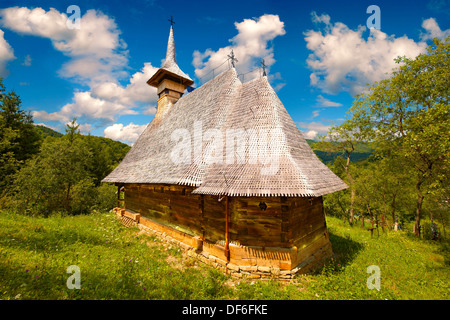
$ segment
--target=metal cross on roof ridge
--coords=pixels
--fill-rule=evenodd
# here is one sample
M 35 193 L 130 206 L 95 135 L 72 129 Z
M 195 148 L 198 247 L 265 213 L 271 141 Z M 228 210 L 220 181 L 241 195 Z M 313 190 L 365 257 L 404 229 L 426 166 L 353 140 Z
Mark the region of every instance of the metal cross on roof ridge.
M 261 65 L 263 69 L 263 76 L 264 76 L 268 75 L 266 73 L 266 68 L 265 70 L 266 67 L 264 59 L 263 60 L 262 58 Z
M 173 16 L 171 16 L 170 19 L 167 20 L 170 21 L 171 25 L 172 27 L 174 23 L 175 23 L 173 19 Z
M 235 58 L 233 50 L 231 50 L 231 54 L 229 55 L 227 55 L 229 59 L 230 60 L 233 67 L 235 67 L 235 66 L 234 62 L 238 62 L 239 61 Z

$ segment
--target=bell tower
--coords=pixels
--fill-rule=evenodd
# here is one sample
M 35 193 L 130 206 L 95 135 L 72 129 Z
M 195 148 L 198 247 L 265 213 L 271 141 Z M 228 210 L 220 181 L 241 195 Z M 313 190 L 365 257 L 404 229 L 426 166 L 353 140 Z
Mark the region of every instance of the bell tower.
M 170 20 L 171 24 L 165 60 L 163 65 L 146 83 L 157 88 L 157 93 L 159 97 L 157 104 L 157 112 L 154 119 L 160 119 L 169 111 L 171 107 L 183 94 L 186 88 L 194 83 L 178 66 L 176 61 L 175 46 L 173 31 L 173 24 L 174 24 L 172 16 Z

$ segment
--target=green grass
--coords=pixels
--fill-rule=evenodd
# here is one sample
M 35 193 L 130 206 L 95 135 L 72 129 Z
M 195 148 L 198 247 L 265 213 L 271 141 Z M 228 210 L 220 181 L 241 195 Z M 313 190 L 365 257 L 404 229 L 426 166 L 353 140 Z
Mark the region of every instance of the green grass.
M 29 217 L 2 211 L 0 215 L 0 299 L 449 299 L 449 276 L 448 243 L 414 239 L 404 232 L 392 232 L 371 238 L 370 232 L 357 227 L 351 228 L 340 220 L 328 216 L 327 223 L 335 256 L 316 274 L 297 277 L 293 282 L 236 280 L 183 254 L 178 247 L 163 242 L 156 238 L 141 234 L 137 228 L 128 229 L 120 225 L 112 213 L 71 216 Z M 367 268 L 371 265 L 378 265 L 381 271 L 381 291 L 367 289 L 366 282 L 368 277 Z M 70 265 L 77 265 L 81 271 L 81 289 L 67 289 L 66 282 L 70 275 L 66 271 Z

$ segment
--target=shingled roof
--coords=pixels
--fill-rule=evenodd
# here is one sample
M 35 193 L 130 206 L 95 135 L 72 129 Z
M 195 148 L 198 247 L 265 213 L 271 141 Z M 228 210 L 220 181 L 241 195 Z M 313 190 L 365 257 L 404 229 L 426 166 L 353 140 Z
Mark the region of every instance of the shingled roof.
M 318 159 L 289 115 L 265 76 L 253 80 L 243 84 L 239 79 L 235 69 L 231 68 L 179 99 L 162 118 L 151 121 L 123 160 L 103 181 L 121 183 L 155 183 L 187 185 L 196 187 L 193 193 L 202 194 L 237 196 L 320 196 L 347 188 L 346 184 Z M 231 161 L 225 159 L 226 154 L 233 154 L 235 146 L 225 140 L 226 133 L 235 130 L 242 132 L 270 132 L 274 133 L 261 148 L 261 141 L 250 138 L 246 140 L 244 156 L 238 157 Z M 173 152 L 178 142 L 173 140 L 172 134 L 177 130 L 184 130 L 190 141 L 194 155 L 189 163 L 177 163 L 173 161 Z M 202 153 L 195 154 L 196 140 L 194 127 L 200 125 L 203 133 L 209 131 L 223 134 L 223 161 L 217 161 L 216 154 L 210 150 L 217 150 L 216 139 L 202 139 Z M 254 161 L 255 157 L 259 159 L 266 157 L 269 161 Z

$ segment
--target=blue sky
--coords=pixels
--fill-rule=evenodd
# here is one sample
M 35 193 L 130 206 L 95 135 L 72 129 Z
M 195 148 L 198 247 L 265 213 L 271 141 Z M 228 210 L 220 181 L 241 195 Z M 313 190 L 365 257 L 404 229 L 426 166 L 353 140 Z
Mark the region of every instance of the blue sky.
M 229 1 L 225 2 L 205 1 L 99 1 L 0 1 L 0 74 L 9 90 L 14 89 L 22 99 L 23 108 L 32 112 L 36 123 L 44 124 L 64 133 L 64 123 L 76 116 L 82 132 L 132 143 L 154 116 L 157 99 L 155 89 L 144 83 L 160 67 L 165 54 L 170 24 L 167 19 L 172 15 L 175 21 L 174 30 L 178 66 L 193 79 L 197 87 L 212 77 L 211 70 L 224 62 L 228 53 L 233 49 L 239 61 L 236 66 L 243 82 L 260 75 L 259 63 L 263 57 L 266 62 L 270 81 L 287 110 L 307 138 L 314 138 L 327 132 L 331 125 L 341 123 L 355 96 L 365 85 L 383 79 L 394 68 L 393 58 L 403 54 L 412 58 L 424 51 L 433 37 L 441 38 L 450 35 L 450 6 L 448 0 L 411 1 Z M 380 7 L 381 30 L 369 30 L 365 24 L 370 16 L 366 11 L 371 4 Z M 80 29 L 67 28 L 66 20 L 71 19 L 73 12 L 66 9 L 72 4 L 80 8 Z M 214 74 L 225 70 L 226 62 Z

